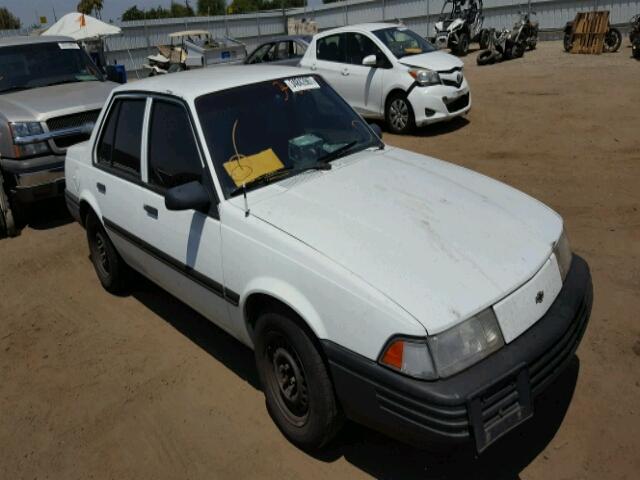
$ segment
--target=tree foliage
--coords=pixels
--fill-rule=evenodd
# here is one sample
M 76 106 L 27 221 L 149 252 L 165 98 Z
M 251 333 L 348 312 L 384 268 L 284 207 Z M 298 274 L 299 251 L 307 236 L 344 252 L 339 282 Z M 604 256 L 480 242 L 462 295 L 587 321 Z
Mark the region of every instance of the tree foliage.
M 198 15 L 204 16 L 211 15 L 223 15 L 225 12 L 225 0 L 198 0 L 197 5 L 197 9 Z
M 304 0 L 237 0 L 233 0 L 229 7 L 230 13 L 238 14 L 266 10 L 282 9 L 284 1 L 284 8 L 304 7 Z
M 21 25 L 20 19 L 13 15 L 8 9 L 4 7 L 0 7 L 0 29 L 20 29 Z
M 81 13 L 89 15 L 94 14 L 97 18 L 101 18 L 101 12 L 103 8 L 103 0 L 80 0 L 77 6 L 77 11 Z
M 187 1 L 184 5 L 173 1 L 168 9 L 160 6 L 156 8 L 152 8 L 145 10 L 141 10 L 135 4 L 122 14 L 122 21 L 130 21 L 150 19 L 175 18 L 191 17 L 195 15 L 194 11 Z

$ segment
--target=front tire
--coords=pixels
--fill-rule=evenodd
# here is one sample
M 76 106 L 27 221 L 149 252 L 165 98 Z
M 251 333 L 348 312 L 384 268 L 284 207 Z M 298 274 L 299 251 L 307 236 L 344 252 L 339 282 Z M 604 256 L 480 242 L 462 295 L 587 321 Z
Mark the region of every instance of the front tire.
M 400 134 L 406 134 L 411 132 L 415 127 L 415 118 L 413 110 L 409 101 L 404 93 L 394 93 L 388 98 L 385 109 L 385 118 L 388 129 L 393 133 Z
M 307 333 L 288 312 L 268 312 L 261 315 L 256 323 L 255 336 L 255 353 L 257 369 L 262 383 L 268 412 L 282 433 L 295 445 L 305 450 L 319 449 L 335 437 L 341 427 L 343 418 L 336 399 L 328 370 L 316 346 Z
M 469 50 L 470 39 L 468 34 L 465 31 L 459 34 L 457 46 L 456 44 L 455 54 L 459 56 L 466 56 Z
M 484 29 L 480 31 L 479 41 L 479 45 L 481 50 L 484 50 L 488 49 L 489 45 L 490 38 L 490 34 L 489 30 L 485 29 Z
M 125 290 L 128 283 L 128 278 L 130 274 L 129 268 L 122 259 L 115 249 L 104 228 L 98 219 L 95 214 L 90 214 L 86 221 L 86 231 L 90 254 L 91 259 L 98 277 L 103 287 L 112 294 L 120 294 Z
M 0 172 L 0 238 L 9 237 L 13 237 L 18 235 L 18 230 L 16 227 L 12 209 L 8 196 L 4 188 L 4 181 Z

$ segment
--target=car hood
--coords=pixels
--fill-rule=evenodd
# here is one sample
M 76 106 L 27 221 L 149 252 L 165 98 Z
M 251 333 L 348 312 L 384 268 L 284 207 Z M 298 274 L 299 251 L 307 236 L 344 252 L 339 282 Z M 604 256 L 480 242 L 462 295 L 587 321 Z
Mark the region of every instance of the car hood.
M 496 302 L 531 278 L 548 258 L 562 230 L 562 219 L 546 206 L 525 194 L 492 179 L 460 167 L 399 149 L 387 149 L 383 152 L 364 151 L 337 162 L 331 171 L 303 174 L 259 190 L 271 190 L 249 199 L 251 214 L 298 239 L 351 272 L 389 298 L 423 324 L 428 333 L 435 334 L 453 326 Z
M 8 121 L 44 121 L 50 118 L 64 115 L 80 111 L 99 109 L 103 106 L 111 91 L 118 84 L 111 82 L 90 81 L 92 82 L 79 82 L 32 89 L 0 94 L 0 112 Z
M 463 62 L 458 58 L 448 53 L 441 51 L 435 51 L 426 53 L 404 57 L 399 61 L 406 66 L 413 67 L 426 68 L 431 70 L 440 71 L 448 71 L 454 68 L 463 67 Z

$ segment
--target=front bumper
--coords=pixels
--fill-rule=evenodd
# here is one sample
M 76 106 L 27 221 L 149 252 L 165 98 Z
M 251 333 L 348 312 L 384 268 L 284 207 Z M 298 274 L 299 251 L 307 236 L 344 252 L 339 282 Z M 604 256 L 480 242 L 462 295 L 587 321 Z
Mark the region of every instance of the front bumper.
M 440 85 L 429 87 L 416 87 L 411 90 L 408 96 L 410 102 L 414 113 L 416 126 L 420 127 L 426 125 L 438 122 L 446 121 L 465 114 L 471 109 L 471 97 L 469 88 L 465 79 L 459 87 L 444 85 Z
M 24 160 L 0 159 L 0 166 L 6 175 L 12 175 L 13 179 L 11 192 L 13 199 L 21 203 L 31 203 L 43 199 L 60 196 L 63 194 L 65 185 L 64 178 L 64 156 L 50 155 Z
M 593 295 L 591 277 L 587 263 L 580 257 L 574 255 L 571 268 L 560 293 L 545 315 L 517 339 L 477 364 L 449 378 L 431 382 L 412 379 L 391 371 L 370 360 L 329 341 L 322 342 L 328 359 L 337 395 L 347 416 L 353 420 L 407 442 L 418 445 L 453 444 L 474 441 L 476 448 L 480 452 L 533 414 L 533 401 L 564 369 L 572 358 L 585 331 L 590 315 Z

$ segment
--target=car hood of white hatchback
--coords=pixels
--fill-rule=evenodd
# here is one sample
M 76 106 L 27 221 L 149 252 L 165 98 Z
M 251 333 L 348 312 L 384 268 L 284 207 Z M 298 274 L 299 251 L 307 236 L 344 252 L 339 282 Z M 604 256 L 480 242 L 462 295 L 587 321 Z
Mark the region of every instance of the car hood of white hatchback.
M 440 72 L 444 72 L 459 67 L 463 67 L 464 63 L 457 57 L 442 51 L 433 51 L 431 52 L 404 57 L 399 61 L 406 66 L 424 68 Z
M 250 200 L 250 213 L 296 238 L 356 275 L 393 301 L 419 321 L 430 334 L 438 333 L 457 324 L 499 300 L 531 278 L 548 258 L 562 230 L 562 220 L 557 214 L 538 201 L 504 184 L 458 166 L 399 149 L 387 147 L 384 151 L 365 151 L 337 161 L 331 171 L 305 173 L 261 190 L 273 189 L 271 194 Z

